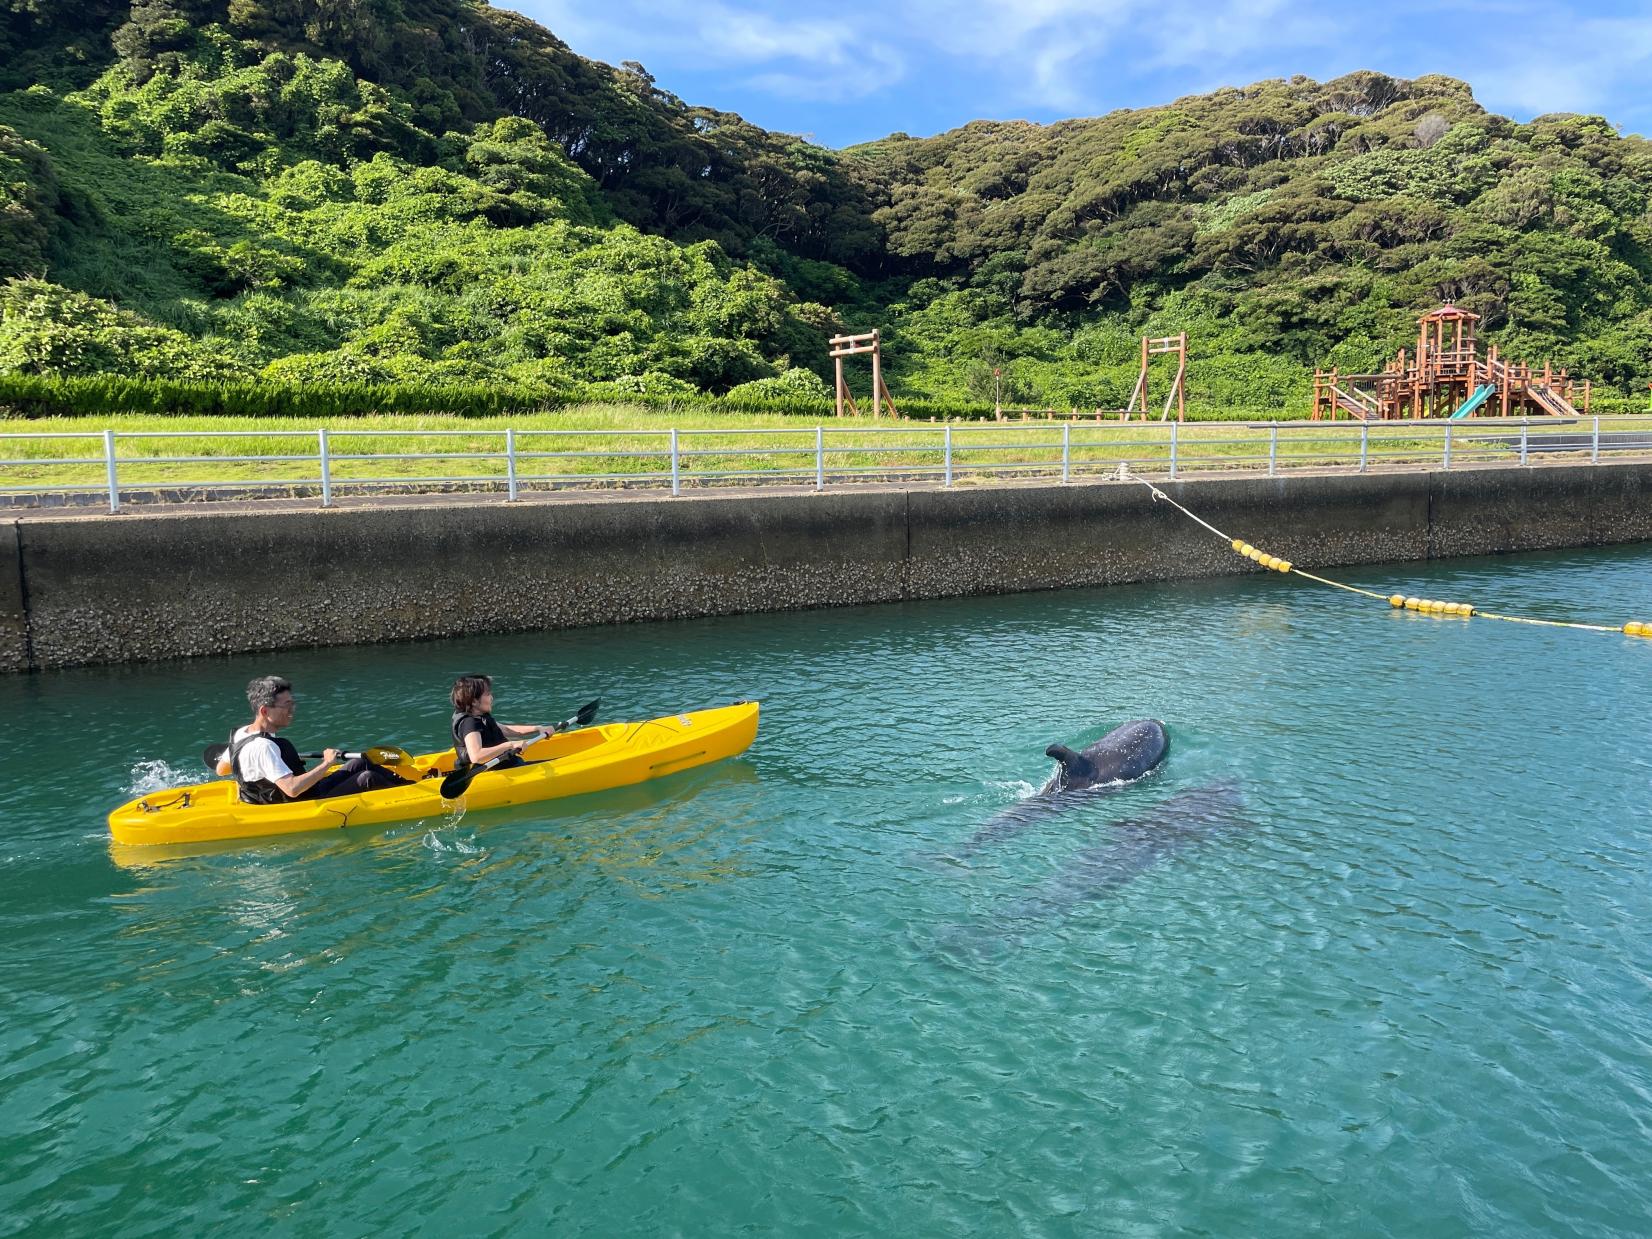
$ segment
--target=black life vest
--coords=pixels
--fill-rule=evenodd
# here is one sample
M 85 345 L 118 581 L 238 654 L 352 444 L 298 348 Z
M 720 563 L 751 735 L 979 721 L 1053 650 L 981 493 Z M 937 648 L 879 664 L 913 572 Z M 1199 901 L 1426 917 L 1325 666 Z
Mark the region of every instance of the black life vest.
M 480 725 L 479 738 L 485 748 L 505 743 L 508 738 L 491 714 L 472 715 L 466 712 L 455 711 L 452 716 L 451 725 L 456 758 L 454 767 L 455 773 L 469 768 L 472 764 L 459 733 L 459 723 L 466 718 L 475 718 Z M 525 764 L 518 754 L 505 755 L 497 765 L 503 767 Z
M 249 780 L 243 777 L 239 762 L 240 754 L 247 744 L 256 739 L 267 739 L 275 744 L 282 760 L 294 774 L 304 774 L 306 767 L 295 746 L 289 741 L 265 732 L 255 731 L 231 742 L 229 756 L 233 776 L 238 786 L 240 800 L 245 803 L 269 805 L 287 803 L 290 798 L 275 784 L 267 780 Z

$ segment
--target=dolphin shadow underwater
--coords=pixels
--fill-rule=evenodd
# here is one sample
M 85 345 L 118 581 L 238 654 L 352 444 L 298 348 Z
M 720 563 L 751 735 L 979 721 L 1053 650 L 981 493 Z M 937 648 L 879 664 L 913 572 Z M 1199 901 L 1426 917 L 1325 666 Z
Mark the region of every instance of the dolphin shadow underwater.
M 938 945 L 948 955 L 982 958 L 1006 954 L 1019 947 L 1025 934 L 1067 918 L 1080 906 L 1103 899 L 1172 856 L 1249 825 L 1243 815 L 1243 798 L 1238 782 L 1231 779 L 1178 791 L 1134 816 L 1095 827 L 1087 843 L 1072 854 L 1058 872 L 1000 910 L 972 924 L 955 926 L 941 934 Z

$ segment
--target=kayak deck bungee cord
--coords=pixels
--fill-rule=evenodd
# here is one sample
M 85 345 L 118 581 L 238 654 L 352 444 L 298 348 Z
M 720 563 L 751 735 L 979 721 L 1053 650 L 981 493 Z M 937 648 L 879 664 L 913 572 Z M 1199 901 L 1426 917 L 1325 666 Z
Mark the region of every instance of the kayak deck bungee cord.
M 1384 594 L 1350 585 L 1305 571 L 1287 560 L 1267 553 L 1245 541 L 1231 537 L 1191 511 L 1146 479 L 1125 472 L 1125 480 L 1135 481 L 1148 488 L 1155 500 L 1167 503 L 1224 541 L 1237 553 L 1267 569 L 1289 575 L 1296 575 L 1313 582 L 1387 603 L 1391 607 L 1439 617 L 1477 618 L 1514 623 L 1608 633 L 1619 633 L 1636 637 L 1652 638 L 1652 622 L 1630 621 L 1617 626 L 1507 615 L 1481 609 L 1469 603 L 1441 601 L 1396 593 Z

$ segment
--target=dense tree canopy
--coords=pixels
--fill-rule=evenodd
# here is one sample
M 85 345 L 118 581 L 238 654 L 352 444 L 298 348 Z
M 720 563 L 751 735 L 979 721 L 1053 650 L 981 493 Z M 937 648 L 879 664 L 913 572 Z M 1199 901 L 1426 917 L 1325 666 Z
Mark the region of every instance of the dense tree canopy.
M 1281 79 L 1054 126 L 982 121 L 926 140 L 900 135 L 839 153 L 670 96 L 635 62 L 614 68 L 581 58 L 542 27 L 476 0 L 87 0 L 72 6 L 0 0 L 0 372 L 528 383 L 545 392 L 730 390 L 818 393 L 826 333 L 844 324 L 883 326 L 890 379 L 898 395 L 984 400 L 997 368 L 1008 400 L 1062 406 L 1118 406 L 1129 393 L 1138 335 L 1191 332 L 1197 404 L 1267 412 L 1302 401 L 1312 365 L 1369 368 L 1413 337 L 1415 315 L 1448 298 L 1483 315 L 1482 330 L 1513 354 L 1565 363 L 1631 397 L 1652 370 L 1652 147 L 1596 117 L 1554 115 L 1521 124 L 1485 112 L 1461 81 L 1358 73 L 1326 83 Z

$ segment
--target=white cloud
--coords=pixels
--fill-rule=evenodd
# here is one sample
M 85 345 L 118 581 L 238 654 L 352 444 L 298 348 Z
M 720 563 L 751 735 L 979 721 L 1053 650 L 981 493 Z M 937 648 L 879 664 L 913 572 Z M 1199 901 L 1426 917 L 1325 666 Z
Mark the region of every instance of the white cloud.
M 868 57 L 886 69 L 903 61 L 873 22 L 861 30 L 844 21 L 773 15 L 756 4 L 706 3 L 662 3 L 657 0 L 614 0 L 599 8 L 573 5 L 566 0 L 514 0 L 520 12 L 546 26 L 582 54 L 609 60 L 644 60 L 650 52 L 711 65 L 757 67 L 790 60 L 806 66 L 843 66 Z
M 796 9 L 762 0 L 707 0 L 703 3 L 615 0 L 596 6 L 564 0 L 509 0 L 586 55 L 609 61 L 642 60 L 670 87 L 673 68 L 725 72 L 742 86 L 781 100 L 839 103 L 910 96 L 933 84 L 968 84 L 983 114 L 1017 107 L 1055 116 L 1093 114 L 1134 98 L 1150 104 L 1211 87 L 1303 73 L 1323 80 L 1359 66 L 1403 75 L 1441 71 L 1468 80 L 1486 106 L 1523 115 L 1550 110 L 1617 111 L 1639 108 L 1639 84 L 1652 64 L 1652 17 L 1648 0 L 1610 0 L 1571 15 L 1550 0 L 1390 0 L 1389 5 L 1325 5 L 1322 0 L 890 0 L 869 8 Z
M 1490 49 L 1483 66 L 1473 75 L 1477 96 L 1489 108 L 1529 115 L 1560 111 L 1608 114 L 1621 110 L 1621 100 L 1641 97 L 1641 85 L 1652 66 L 1652 21 L 1599 18 L 1573 22 L 1545 22 L 1539 31 L 1528 27 L 1508 34 Z
M 1325 17 L 1322 9 L 1298 0 L 1007 0 L 910 0 L 906 10 L 915 37 L 928 36 L 936 49 L 987 65 L 1013 87 L 1013 94 L 1025 105 L 1056 110 L 1103 106 L 1113 83 L 1171 69 L 1193 69 L 1225 80 L 1232 68 L 1261 51 L 1272 53 L 1331 45 L 1346 36 L 1345 22 Z

